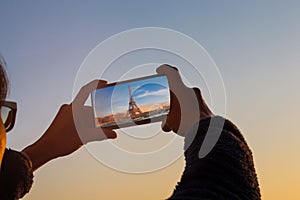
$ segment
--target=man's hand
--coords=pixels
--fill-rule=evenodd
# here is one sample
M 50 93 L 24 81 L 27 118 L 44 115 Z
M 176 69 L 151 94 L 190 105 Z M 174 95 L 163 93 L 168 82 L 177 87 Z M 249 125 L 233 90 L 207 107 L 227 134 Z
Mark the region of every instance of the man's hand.
M 91 93 L 95 89 L 106 85 L 106 81 L 98 80 L 91 82 L 83 87 L 79 92 L 71 104 L 62 106 L 55 118 L 47 130 L 39 140 L 32 145 L 24 149 L 23 152 L 27 154 L 33 163 L 33 171 L 47 162 L 55 158 L 68 155 L 79 149 L 82 145 L 89 142 L 115 138 L 117 137 L 116 133 L 110 129 L 95 128 L 94 118 L 92 108 L 88 106 L 84 106 L 84 104 Z
M 162 125 L 163 132 L 173 131 L 179 135 L 184 136 L 191 127 L 199 120 L 213 115 L 213 114 L 205 102 L 201 94 L 200 89 L 196 88 L 190 88 L 185 85 L 182 80 L 177 68 L 170 66 L 165 64 L 157 68 L 157 73 L 167 76 L 170 88 L 170 92 L 171 102 L 170 111 L 168 115 Z

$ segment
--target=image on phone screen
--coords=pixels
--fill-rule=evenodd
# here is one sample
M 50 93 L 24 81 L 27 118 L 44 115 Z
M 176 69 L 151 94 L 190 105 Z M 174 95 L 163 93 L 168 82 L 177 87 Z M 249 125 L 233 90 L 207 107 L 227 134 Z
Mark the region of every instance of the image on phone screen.
M 103 88 L 97 89 L 92 94 L 92 102 L 94 113 L 96 127 L 103 127 L 118 128 L 131 126 L 144 124 L 161 121 L 169 112 L 170 108 L 170 95 L 168 81 L 166 75 L 152 75 L 154 76 L 145 77 L 132 80 L 124 81 L 110 84 Z

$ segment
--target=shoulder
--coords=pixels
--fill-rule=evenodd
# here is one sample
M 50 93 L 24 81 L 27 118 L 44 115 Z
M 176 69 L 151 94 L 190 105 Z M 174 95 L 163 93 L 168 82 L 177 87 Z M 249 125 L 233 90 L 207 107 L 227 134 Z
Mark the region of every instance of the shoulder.
M 3 158 L 1 167 L 0 178 L 0 199 L 17 199 L 22 198 L 25 194 L 29 192 L 33 182 L 33 173 L 31 164 L 29 160 L 20 152 L 9 149 L 6 149 Z

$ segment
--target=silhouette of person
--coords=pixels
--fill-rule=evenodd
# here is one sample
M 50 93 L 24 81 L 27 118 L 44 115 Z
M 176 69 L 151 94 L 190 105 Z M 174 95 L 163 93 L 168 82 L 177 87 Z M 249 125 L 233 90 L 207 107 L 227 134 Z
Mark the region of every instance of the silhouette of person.
M 84 105 L 89 95 L 96 87 L 100 87 L 105 85 L 106 81 L 94 80 L 82 88 L 71 104 L 61 106 L 54 120 L 46 131 L 37 141 L 20 152 L 5 148 L 6 146 L 6 131 L 12 128 L 14 121 L 12 115 L 12 111 L 8 113 L 7 119 L 2 119 L 2 114 L 1 114 L 0 127 L 0 163 L 1 167 L 0 178 L 0 200 L 12 200 L 22 198 L 25 194 L 29 192 L 33 182 L 33 172 L 46 163 L 56 158 L 68 155 L 80 148 L 84 144 L 93 141 L 98 141 L 110 138 L 116 138 L 116 133 L 112 130 L 95 128 L 93 117 L 92 108 Z M 0 99 L 1 113 L 3 110 L 9 103 L 5 101 L 7 93 L 8 83 L 6 74 L 3 66 L 5 63 L 3 59 L 0 59 Z M 74 110 L 81 114 L 77 116 L 77 123 L 75 127 L 74 116 L 73 118 Z M 84 136 L 79 137 L 78 131 L 84 131 Z
M 215 116 L 204 101 L 200 89 L 187 87 L 183 82 L 177 68 L 167 65 L 163 65 L 157 68 L 157 73 L 167 75 L 168 81 L 170 86 L 171 100 L 171 105 L 169 113 L 162 125 L 162 130 L 166 132 L 172 131 L 185 138 L 185 155 L 186 165 L 180 181 L 169 199 L 228 199 L 232 200 L 237 199 L 243 200 L 247 199 L 256 200 L 261 198 L 260 191 L 251 151 L 241 133 L 235 125 L 230 121 L 219 116 Z M 205 140 L 212 141 L 216 138 L 216 143 L 206 156 L 201 156 L 201 148 Z M 223 122 L 221 125 L 217 123 L 211 123 L 212 121 Z
M 241 133 L 235 125 L 230 121 L 219 116 L 214 115 L 205 102 L 199 89 L 186 87 L 183 82 L 177 69 L 167 65 L 162 65 L 157 69 L 157 73 L 167 75 L 170 87 L 171 101 L 170 112 L 162 124 L 162 130 L 167 132 L 172 131 L 185 138 L 185 153 L 186 165 L 180 181 L 169 199 L 260 199 L 260 191 L 255 170 L 251 151 Z M 92 108 L 84 105 L 85 101 L 93 90 L 98 87 L 105 86 L 107 82 L 95 80 L 88 84 L 81 89 L 71 104 L 62 106 L 50 126 L 40 139 L 20 152 L 6 149 L 6 131 L 9 124 L 1 118 L 0 123 L 0 162 L 1 166 L 0 179 L 0 199 L 8 200 L 21 198 L 28 192 L 31 187 L 33 178 L 33 172 L 44 164 L 55 158 L 68 155 L 75 151 L 88 142 L 110 138 L 116 138 L 116 134 L 113 130 L 94 128 L 94 122 L 92 114 Z M 199 156 L 203 145 L 206 138 L 214 138 L 218 131 L 209 131 L 212 126 L 210 122 L 216 119 L 224 119 L 224 123 L 222 127 L 216 126 L 212 130 L 219 130 L 220 134 L 216 143 L 210 152 L 204 157 Z M 8 83 L 3 66 L 3 62 L 1 62 L 0 71 L 0 101 L 1 109 L 5 104 Z M 78 132 L 86 133 L 79 138 Z M 75 127 L 74 116 L 75 115 L 77 120 Z M 196 132 L 192 131 L 196 128 Z

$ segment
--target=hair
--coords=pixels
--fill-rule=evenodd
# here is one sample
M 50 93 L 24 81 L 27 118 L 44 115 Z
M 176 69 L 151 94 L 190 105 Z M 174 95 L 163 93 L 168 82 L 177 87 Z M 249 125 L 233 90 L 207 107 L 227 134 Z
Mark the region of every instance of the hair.
M 2 105 L 3 101 L 5 101 L 8 91 L 8 80 L 6 72 L 4 67 L 6 66 L 6 63 L 3 57 L 0 54 L 0 105 Z

